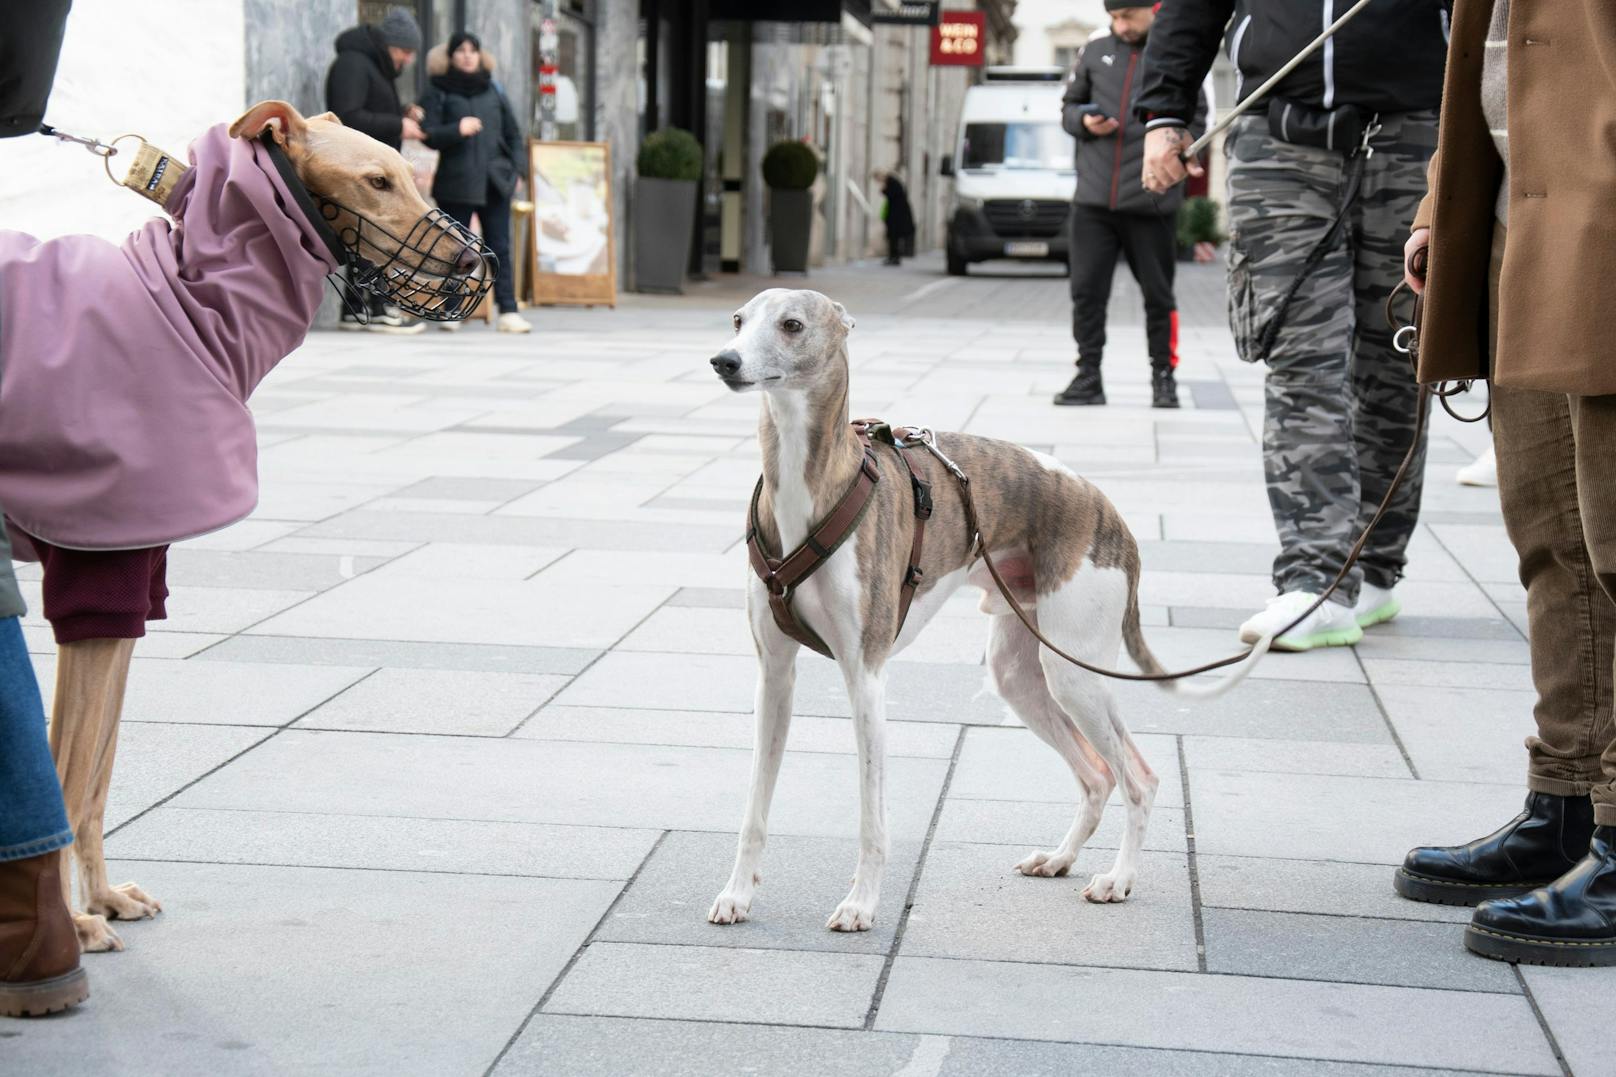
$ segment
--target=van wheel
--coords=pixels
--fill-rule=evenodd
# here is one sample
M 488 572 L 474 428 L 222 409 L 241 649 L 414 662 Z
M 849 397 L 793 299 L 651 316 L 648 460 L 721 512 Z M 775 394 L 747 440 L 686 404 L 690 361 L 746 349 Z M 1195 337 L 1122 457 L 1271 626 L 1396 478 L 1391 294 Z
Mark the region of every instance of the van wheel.
M 957 255 L 950 249 L 946 254 L 946 271 L 949 276 L 967 276 L 967 261 L 961 256 Z

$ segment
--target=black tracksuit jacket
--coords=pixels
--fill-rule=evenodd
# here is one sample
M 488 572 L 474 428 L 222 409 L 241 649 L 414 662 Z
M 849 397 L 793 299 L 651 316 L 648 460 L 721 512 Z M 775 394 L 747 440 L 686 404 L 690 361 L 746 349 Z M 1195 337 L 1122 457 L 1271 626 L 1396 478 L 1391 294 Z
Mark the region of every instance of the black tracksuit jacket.
M 1068 77 L 1063 98 L 1062 127 L 1077 139 L 1075 204 L 1120 212 L 1165 214 L 1176 210 L 1183 197 L 1182 186 L 1157 197 L 1142 189 L 1141 180 L 1145 126 L 1135 117 L 1133 105 L 1148 66 L 1145 42 L 1131 46 L 1112 34 L 1087 43 Z M 1084 126 L 1083 117 L 1090 108 L 1119 121 L 1119 128 L 1108 136 L 1094 136 Z M 1191 124 L 1198 135 L 1205 124 L 1206 97 L 1197 89 L 1192 98 Z
M 1229 54 L 1241 76 L 1239 98 L 1243 99 L 1348 10 L 1352 0 L 1174 0 L 1163 5 L 1148 39 L 1145 77 L 1134 105 L 1135 116 L 1152 126 L 1183 123 L 1191 118 L 1196 93 L 1213 62 L 1220 41 L 1227 37 Z M 1444 0 L 1375 0 L 1277 86 L 1271 95 L 1325 110 L 1349 104 L 1367 112 L 1394 113 L 1438 108 L 1441 97 L 1449 18 Z
M 344 32 L 336 39 L 336 57 L 329 69 L 326 82 L 326 106 L 347 126 L 358 130 L 397 150 L 402 146 L 402 106 L 395 83 L 398 72 L 377 28 L 361 24 Z

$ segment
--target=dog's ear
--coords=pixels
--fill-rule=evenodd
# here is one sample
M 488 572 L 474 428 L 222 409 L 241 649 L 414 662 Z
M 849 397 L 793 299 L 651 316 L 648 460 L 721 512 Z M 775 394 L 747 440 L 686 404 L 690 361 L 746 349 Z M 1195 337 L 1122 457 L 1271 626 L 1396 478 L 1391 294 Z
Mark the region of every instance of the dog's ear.
M 305 118 L 307 123 L 316 121 L 327 122 L 340 126 L 344 126 L 339 116 L 333 112 L 327 111 L 327 112 Z
M 302 142 L 306 128 L 306 121 L 292 105 L 284 101 L 270 100 L 255 105 L 233 123 L 228 130 L 231 137 L 258 138 L 266 129 L 271 132 L 276 142 L 283 148 L 290 142 Z
M 841 303 L 837 302 L 833 302 L 833 309 L 844 329 L 851 331 L 855 326 L 855 320 Z

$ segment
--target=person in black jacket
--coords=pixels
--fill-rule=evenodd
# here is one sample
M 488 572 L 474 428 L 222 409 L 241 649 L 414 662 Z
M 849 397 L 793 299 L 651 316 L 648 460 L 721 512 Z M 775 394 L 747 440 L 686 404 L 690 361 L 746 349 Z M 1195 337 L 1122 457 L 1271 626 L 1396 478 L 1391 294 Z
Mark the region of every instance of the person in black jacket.
M 0 510 L 0 1017 L 42 1016 L 76 1006 L 89 996 L 88 977 L 80 965 L 78 937 L 59 880 L 73 836 L 48 740 L 45 716 L 20 624 L 24 604 L 13 575 L 3 514 Z M 23 15 L 18 4 L 0 22 L 0 138 L 33 134 L 38 130 L 51 92 L 71 0 L 34 0 Z M 0 353 L 0 377 L 6 357 Z
M 499 311 L 498 328 L 501 332 L 529 333 L 531 326 L 518 312 L 514 286 L 514 265 L 510 250 L 511 201 L 524 160 L 524 144 L 511 105 L 500 88 L 493 83 L 490 62 L 475 35 L 461 31 L 449 38 L 446 69 L 432 72 L 428 89 L 423 97 L 425 143 L 440 153 L 432 190 L 439 208 L 470 229 L 473 215 L 479 218 L 484 239 L 499 260 L 494 292 Z M 458 323 L 446 322 L 444 328 L 458 327 Z
M 1179 404 L 1175 373 L 1177 366 L 1177 313 L 1174 283 L 1176 264 L 1176 215 L 1183 193 L 1175 189 L 1159 195 L 1142 189 L 1135 180 L 1144 154 L 1145 128 L 1130 113 L 1141 79 L 1146 43 L 1156 16 L 1152 8 L 1130 0 L 1105 0 L 1111 21 L 1111 34 L 1089 41 L 1069 76 L 1063 98 L 1063 126 L 1077 141 L 1077 184 L 1070 216 L 1070 290 L 1073 303 L 1073 331 L 1078 353 L 1076 376 L 1054 400 L 1057 405 L 1105 405 L 1101 372 L 1107 310 L 1119 252 L 1124 255 L 1144 298 L 1147 346 L 1152 366 L 1152 406 L 1175 409 Z M 1206 103 L 1203 93 L 1197 97 L 1191 123 L 1197 128 L 1204 122 Z
M 906 254 L 912 255 L 916 228 L 912 208 L 904 185 L 894 172 L 877 173 L 881 192 L 886 200 L 883 215 L 888 245 L 888 254 L 883 264 L 890 265 L 901 265 L 901 259 Z
M 1374 0 L 1228 130 L 1225 147 L 1229 165 L 1229 315 L 1237 352 L 1247 361 L 1267 363 L 1263 455 L 1270 503 L 1281 546 L 1272 573 L 1278 596 L 1239 628 L 1247 643 L 1281 630 L 1310 606 L 1344 566 L 1355 538 L 1384 497 L 1417 432 L 1417 387 L 1408 361 L 1395 351 L 1383 309 L 1403 270 L 1403 241 L 1426 188 L 1426 165 L 1435 147 L 1449 16 L 1441 0 Z M 1145 79 L 1134 113 L 1148 128 L 1141 183 L 1164 192 L 1183 178 L 1193 96 L 1226 34 L 1244 98 L 1297 54 L 1348 7 L 1343 0 L 1175 0 L 1162 9 L 1147 49 Z M 1333 599 L 1273 643 L 1281 651 L 1354 644 L 1365 628 L 1393 618 L 1401 608 L 1392 590 L 1403 574 L 1407 546 L 1417 523 L 1424 466 L 1421 446 L 1388 512 Z
M 335 40 L 336 57 L 329 68 L 326 81 L 326 107 L 347 126 L 360 131 L 397 150 L 405 139 L 421 140 L 424 136 L 419 122 L 420 108 L 403 109 L 396 86 L 397 77 L 419 52 L 422 42 L 420 27 L 406 10 L 393 8 L 379 25 L 360 25 L 345 31 Z M 339 326 L 344 329 L 366 329 L 394 333 L 417 333 L 424 329 L 423 323 L 388 309 L 379 296 L 369 296 L 369 319 L 363 322 L 345 308 Z

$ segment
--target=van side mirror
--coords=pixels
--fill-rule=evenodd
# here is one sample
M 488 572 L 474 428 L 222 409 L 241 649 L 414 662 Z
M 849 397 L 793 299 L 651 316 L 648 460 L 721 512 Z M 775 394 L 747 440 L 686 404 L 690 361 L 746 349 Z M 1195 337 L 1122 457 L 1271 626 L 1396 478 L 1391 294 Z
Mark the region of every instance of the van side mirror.
M 945 177 L 951 177 L 955 175 L 954 163 L 952 154 L 946 154 L 941 157 L 939 170 L 941 175 Z

